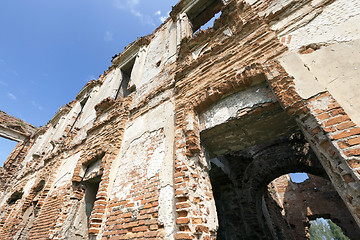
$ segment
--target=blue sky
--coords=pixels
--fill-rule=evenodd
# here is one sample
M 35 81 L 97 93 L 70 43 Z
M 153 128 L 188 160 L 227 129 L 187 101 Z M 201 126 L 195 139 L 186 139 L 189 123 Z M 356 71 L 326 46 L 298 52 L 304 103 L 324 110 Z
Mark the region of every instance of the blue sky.
M 296 183 L 300 183 L 303 182 L 308 179 L 308 177 L 307 173 L 302 172 L 298 172 L 296 173 L 291 173 L 289 174 L 292 181 Z
M 78 92 L 89 80 L 98 78 L 110 65 L 111 57 L 120 52 L 130 43 L 142 36 L 152 33 L 167 17 L 168 13 L 178 0 L 50 0 L 10 0 L 12 1 L 0 1 L 0 109 L 38 127 L 46 124 L 61 106 L 73 100 Z M 0 164 L 2 166 L 3 156 L 11 152 L 13 143 L 9 141 L 1 140 L 0 145 Z

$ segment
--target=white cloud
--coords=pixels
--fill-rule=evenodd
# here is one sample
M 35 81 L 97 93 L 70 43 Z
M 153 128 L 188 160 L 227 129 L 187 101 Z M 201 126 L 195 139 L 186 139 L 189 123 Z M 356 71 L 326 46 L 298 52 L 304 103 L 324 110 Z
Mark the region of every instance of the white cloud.
M 133 15 L 139 19 L 143 24 L 147 24 L 155 26 L 153 19 L 151 17 L 140 12 L 137 8 L 140 2 L 140 0 L 113 0 L 116 8 L 126 11 L 128 11 Z
M 41 111 L 42 110 L 43 110 L 42 106 L 38 105 L 35 101 L 31 101 L 31 104 L 36 108 Z
M 163 16 L 159 17 L 159 19 L 162 23 L 163 22 L 170 16 L 170 12 L 171 11 L 167 12 L 167 14 Z
M 106 41 L 113 41 L 113 33 L 109 31 L 108 30 L 105 34 L 104 39 Z
M 85 82 L 88 82 L 92 80 L 97 80 L 98 78 L 97 77 L 93 75 L 89 75 L 85 80 Z
M 5 82 L 3 81 L 2 81 L 0 81 L 0 85 L 7 86 L 9 85 Z
M 127 0 L 128 5 L 133 8 L 139 4 L 139 0 Z
M 17 100 L 16 96 L 13 94 L 8 92 L 7 94 L 9 98 L 11 98 L 13 100 Z
M 161 15 L 161 11 L 159 9 L 158 11 L 153 14 L 155 15 Z

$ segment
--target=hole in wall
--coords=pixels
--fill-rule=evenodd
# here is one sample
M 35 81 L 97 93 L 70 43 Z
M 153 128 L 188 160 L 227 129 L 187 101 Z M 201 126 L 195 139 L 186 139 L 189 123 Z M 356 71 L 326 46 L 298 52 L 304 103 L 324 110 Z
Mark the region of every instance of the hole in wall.
M 17 191 L 13 193 L 7 201 L 8 204 L 11 205 L 15 204 L 16 202 L 22 198 L 23 194 L 23 192 L 19 191 Z
M 196 35 L 199 31 L 209 29 L 207 28 L 212 28 L 214 25 L 214 21 L 220 17 L 222 13 L 220 10 L 219 12 L 214 15 L 211 19 L 194 32 L 193 35 Z
M 73 124 L 70 129 L 70 133 L 71 132 L 77 123 L 81 116 L 83 112 L 83 110 L 89 98 L 90 97 L 87 97 L 83 99 L 80 102 L 80 108 L 81 106 L 79 113 L 78 113 L 76 118 Z
M 161 60 L 156 63 L 156 67 L 159 67 L 161 64 Z
M 220 12 L 223 5 L 222 1 L 220 0 L 210 0 L 206 1 L 202 0 L 204 1 L 198 1 L 188 12 L 187 10 L 187 15 L 192 25 L 193 34 L 194 33 L 201 28 L 199 27 L 204 27 L 204 25 L 208 24 L 212 26 L 213 22 L 216 18 L 214 18 L 215 14 L 219 13 Z M 211 22 L 212 19 L 212 24 Z
M 310 229 L 309 227 L 310 240 L 325 239 L 332 239 L 351 240 L 344 233 L 342 229 L 335 223 L 332 220 L 328 219 L 321 218 L 317 218 L 317 219 L 310 221 Z
M 96 201 L 96 197 L 99 187 L 101 181 L 101 177 L 100 176 L 89 180 L 85 183 L 86 187 L 85 194 L 85 198 L 86 214 L 88 222 L 89 222 L 92 210 L 93 210 L 95 201 Z
M 307 173 L 303 172 L 298 172 L 296 173 L 290 173 L 290 178 L 293 183 L 300 183 L 305 182 L 308 178 L 309 180 L 309 177 Z
M 129 84 L 131 80 L 132 75 L 134 66 L 135 64 L 136 56 L 130 60 L 123 66 L 121 68 L 122 80 L 116 95 L 115 98 L 116 99 L 123 97 L 127 97 L 130 93 L 134 91 L 136 89 L 130 88 Z
M 0 166 L 1 168 L 4 164 L 4 163 L 8 157 L 14 149 L 16 146 L 18 142 L 14 141 L 4 138 L 0 137 Z

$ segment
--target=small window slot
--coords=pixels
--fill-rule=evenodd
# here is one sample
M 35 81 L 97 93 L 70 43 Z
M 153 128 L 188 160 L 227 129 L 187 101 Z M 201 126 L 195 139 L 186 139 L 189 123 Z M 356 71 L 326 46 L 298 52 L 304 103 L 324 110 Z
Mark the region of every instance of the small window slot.
M 85 182 L 86 187 L 85 194 L 85 208 L 88 223 L 89 223 L 90 217 L 93 210 L 95 201 L 96 201 L 96 197 L 99 187 L 101 180 L 101 176 L 100 176 L 93 178 Z
M 115 99 L 117 99 L 120 97 L 125 97 L 135 90 L 136 89 L 133 89 L 129 88 L 129 84 L 131 80 L 133 70 L 136 58 L 137 57 L 134 57 L 129 61 L 121 68 L 122 80 L 116 95 Z
M 86 101 L 87 102 L 89 97 L 86 97 L 86 98 L 80 101 L 80 106 L 81 108 L 73 124 L 70 129 L 70 133 L 79 119 L 83 112 L 84 106 L 86 105 Z

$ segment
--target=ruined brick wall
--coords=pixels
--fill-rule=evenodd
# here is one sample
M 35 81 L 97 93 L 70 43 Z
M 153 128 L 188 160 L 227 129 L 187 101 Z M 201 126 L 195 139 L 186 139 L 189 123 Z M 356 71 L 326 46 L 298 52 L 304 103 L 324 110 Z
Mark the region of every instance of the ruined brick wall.
M 269 191 L 271 198 L 275 200 L 283 215 L 289 225 L 295 239 L 309 239 L 309 235 L 308 231 L 310 226 L 310 221 L 319 218 L 329 219 L 341 227 L 346 236 L 350 236 L 352 240 L 359 238 L 359 229 L 346 209 L 346 208 L 333 186 L 328 180 L 309 174 L 309 178 L 301 183 L 295 183 L 291 181 L 289 175 L 285 175 L 273 181 L 269 186 Z
M 138 39 L 113 59 L 112 64 L 99 78 L 86 84 L 73 101 L 60 108 L 47 125 L 31 135 L 26 145 L 20 144 L 10 156 L 12 170 L 1 179 L 0 206 L 0 239 L 217 239 L 287 239 L 292 233 L 282 214 L 284 197 L 270 200 L 267 185 L 276 178 L 289 172 L 302 171 L 329 178 L 356 224 L 360 224 L 359 183 L 359 118 L 356 109 L 359 95 L 355 93 L 359 60 L 354 53 L 359 51 L 357 25 L 352 24 L 359 16 L 357 7 L 341 7 L 342 1 L 218 0 L 182 0 L 173 9 L 168 19 L 151 34 Z M 192 33 L 221 9 L 222 14 L 212 28 Z M 233 234 L 224 234 L 224 226 L 234 215 Z M 312 38 L 307 36 L 314 27 L 320 29 L 319 36 Z M 334 61 L 346 53 L 352 56 L 349 61 Z M 293 189 L 279 189 L 275 192 L 292 194 Z M 221 191 L 232 199 L 231 203 L 221 198 Z M 341 28 L 347 28 L 339 37 L 334 33 Z M 323 23 L 329 17 L 331 25 Z M 339 14 L 330 14 L 337 9 Z
M 7 137 L 3 131 L 2 133 L 3 129 L 7 129 L 14 132 L 14 135 L 17 133 L 21 135 L 29 136 L 34 133 L 37 129 L 37 128 L 28 123 L 25 122 L 20 119 L 14 117 L 9 115 L 2 111 L 0 111 L 0 120 L 1 132 L 0 136 L 4 137 L 15 138 L 16 138 L 16 136 L 12 136 L 10 133 Z

